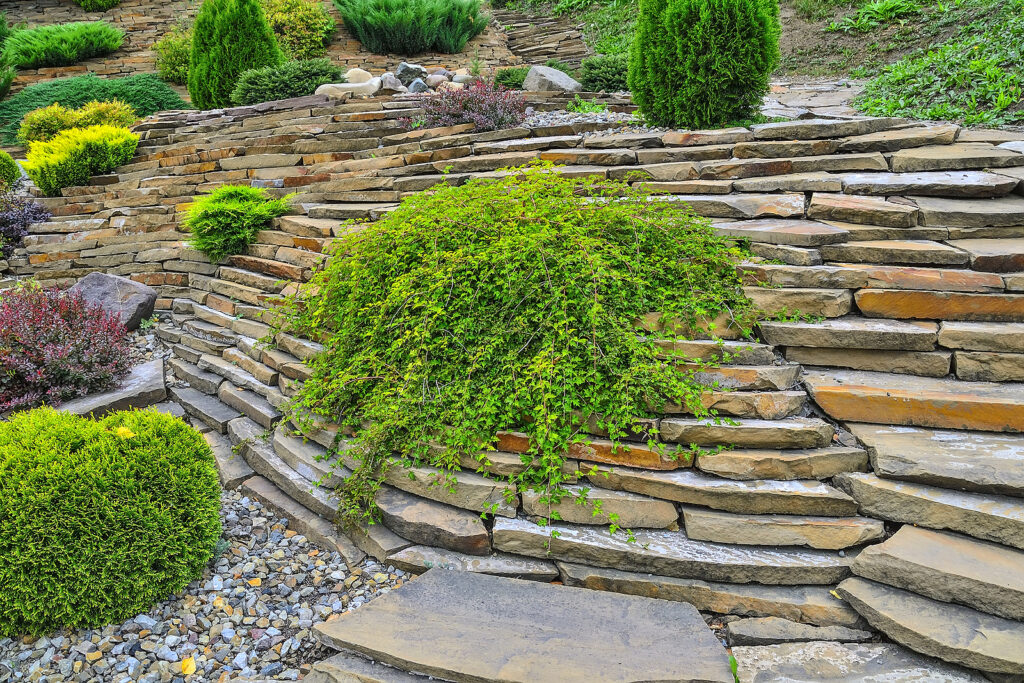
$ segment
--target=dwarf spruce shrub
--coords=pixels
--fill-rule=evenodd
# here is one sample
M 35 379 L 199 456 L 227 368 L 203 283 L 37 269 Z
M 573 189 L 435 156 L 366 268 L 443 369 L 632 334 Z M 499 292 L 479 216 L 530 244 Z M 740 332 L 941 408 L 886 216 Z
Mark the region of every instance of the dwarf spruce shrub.
M 270 66 L 244 72 L 238 79 L 238 83 L 231 95 L 232 103 L 236 105 L 247 105 L 265 102 L 312 95 L 321 84 L 346 82 L 341 69 L 326 58 L 287 62 L 278 66 Z
M 231 106 L 231 95 L 241 75 L 248 70 L 282 64 L 284 57 L 267 22 L 258 0 L 204 0 L 194 24 L 188 79 L 188 89 L 194 105 L 202 110 Z
M 631 48 L 628 83 L 634 99 L 644 119 L 655 125 L 696 128 L 709 128 L 752 117 L 757 112 L 768 89 L 770 75 L 779 61 L 779 14 L 776 0 L 640 0 L 640 15 Z
M 628 90 L 627 76 L 628 72 L 628 57 L 624 55 L 593 56 L 583 60 L 579 74 L 579 79 L 584 90 L 594 92 L 604 91 L 609 92 L 618 92 Z
M 0 638 L 47 634 L 64 627 L 98 627 L 132 618 L 196 580 L 212 557 L 220 534 L 220 490 L 214 457 L 202 435 L 178 419 L 152 410 L 117 412 L 97 421 L 44 408 L 15 415 L 9 422 L 0 422 L 0 575 Z
M 16 161 L 7 152 L 0 150 L 0 192 L 6 191 L 12 188 L 17 180 L 21 177 L 21 171 Z
M 230 255 L 244 253 L 247 246 L 254 241 L 258 232 L 269 228 L 274 218 L 284 215 L 290 210 L 291 195 L 280 198 L 270 197 L 264 189 L 247 186 L 221 186 L 211 193 L 196 200 L 189 209 L 184 225 L 192 232 L 191 246 L 204 253 L 215 263 Z
M 485 29 L 490 19 L 486 13 L 481 12 L 481 0 L 334 0 L 335 5 L 341 14 L 346 27 L 367 49 L 376 54 L 414 55 L 430 51 L 452 54 L 461 53 L 467 42 Z
M 57 103 L 28 113 L 23 120 L 19 132 L 19 141 L 25 144 L 33 142 L 50 140 L 64 130 L 100 125 L 106 125 L 118 127 L 126 127 L 139 120 L 132 106 L 115 99 L 110 101 L 96 101 L 90 102 L 77 109 L 68 109 Z
M 637 320 L 649 312 L 662 312 L 674 334 L 726 310 L 739 314 L 746 306 L 734 264 L 740 254 L 684 203 L 659 200 L 627 182 L 563 177 L 549 164 L 514 170 L 496 179 L 475 179 L 458 188 L 444 184 L 408 199 L 382 219 L 338 239 L 331 260 L 280 312 L 292 331 L 323 342 L 323 352 L 307 361 L 311 374 L 287 410 L 302 426 L 325 420 L 357 433 L 356 468 L 341 488 L 341 514 L 349 521 L 373 515 L 373 498 L 383 471 L 393 464 L 421 464 L 456 471 L 461 457 L 484 462 L 499 430 L 526 432 L 531 446 L 522 471 L 511 479 L 520 487 L 543 492 L 545 501 L 564 492 L 565 462 L 570 446 L 587 441 L 578 428 L 592 418 L 623 450 L 622 438 L 637 427 L 637 420 L 670 403 L 707 417 L 701 398 L 703 388 L 690 373 L 660 359 L 655 338 L 637 333 Z
M 120 48 L 124 40 L 124 32 L 104 21 L 47 25 L 15 31 L 4 41 L 3 56 L 6 63 L 19 69 L 32 69 L 44 67 L 67 66 L 95 57 L 108 54 Z
M 25 172 L 46 196 L 59 196 L 62 188 L 85 185 L 93 175 L 105 174 L 130 161 L 134 155 L 140 138 L 127 129 L 104 125 L 98 125 L 85 128 L 74 128 L 61 132 L 50 140 L 31 143 L 24 165 Z
M 494 79 L 494 83 L 508 89 L 522 90 L 525 79 L 529 72 L 530 66 L 520 66 L 518 67 L 510 67 L 499 70 L 495 72 Z

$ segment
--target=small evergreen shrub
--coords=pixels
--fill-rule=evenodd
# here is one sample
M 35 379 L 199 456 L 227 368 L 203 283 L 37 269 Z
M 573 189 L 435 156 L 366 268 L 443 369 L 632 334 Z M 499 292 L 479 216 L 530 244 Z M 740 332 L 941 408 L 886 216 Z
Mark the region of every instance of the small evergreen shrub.
M 95 57 L 107 55 L 122 47 L 125 32 L 104 21 L 48 25 L 15 31 L 4 43 L 3 56 L 7 64 L 20 69 L 34 69 L 44 67 L 67 66 Z
M 347 28 L 370 52 L 381 54 L 415 55 L 430 51 L 452 54 L 460 53 L 468 41 L 483 31 L 490 20 L 487 14 L 481 12 L 481 0 L 333 0 Z
M 640 0 L 640 15 L 631 49 L 628 81 L 633 98 L 645 120 L 659 126 L 710 128 L 749 118 L 756 114 L 769 87 L 769 77 L 779 60 L 779 12 L 776 0 Z
M 86 128 L 74 128 L 61 132 L 50 140 L 31 143 L 24 166 L 25 172 L 46 196 L 59 196 L 62 188 L 83 185 L 94 175 L 107 173 L 130 161 L 134 155 L 140 138 L 125 128 L 99 125 Z
M 168 82 L 180 85 L 186 85 L 188 81 L 188 74 L 191 51 L 191 46 L 193 38 L 191 27 L 184 27 L 179 25 L 175 27 L 154 44 L 154 49 L 157 55 L 156 64 L 160 78 Z
M 287 62 L 278 66 L 272 66 L 246 71 L 240 77 L 236 86 L 231 95 L 232 103 L 236 105 L 247 105 L 304 96 L 313 94 L 320 85 L 331 83 L 340 83 L 345 81 L 342 71 L 327 58 Z
M 125 328 L 118 317 L 105 313 L 101 307 L 88 305 L 80 294 L 28 286 L 0 292 L 0 412 L 37 406 L 44 403 L 55 406 L 67 400 L 112 388 L 128 374 L 131 366 L 130 345 Z
M 495 84 L 508 89 L 521 90 L 526 77 L 530 69 L 528 65 L 527 66 L 511 67 L 496 71 L 494 80 Z
M 122 0 L 73 0 L 86 11 L 94 11 L 101 12 L 112 8 L 120 4 Z
M 7 152 L 0 150 L 0 192 L 4 192 L 12 188 L 21 176 L 20 168 L 15 160 Z
M 16 144 L 22 118 L 31 111 L 57 103 L 68 108 L 76 108 L 93 101 L 107 101 L 118 100 L 132 106 L 137 116 L 141 118 L 159 111 L 188 108 L 188 106 L 174 90 L 154 74 L 142 74 L 120 78 L 102 78 L 90 74 L 83 76 L 51 80 L 29 86 L 0 103 L 0 133 L 5 144 Z
M 48 221 L 51 216 L 50 211 L 28 197 L 15 193 L 12 188 L 17 187 L 17 179 L 11 185 L 0 191 L 0 258 L 7 258 L 13 253 L 14 249 L 20 245 L 23 239 L 28 233 L 28 227 L 33 224 Z
M 284 215 L 290 210 L 291 195 L 280 198 L 270 197 L 263 189 L 246 186 L 224 186 L 214 190 L 211 194 L 197 199 L 189 209 L 184 225 L 192 232 L 191 247 L 205 253 L 215 264 L 230 255 L 244 253 L 246 249 L 255 239 L 257 233 L 270 227 L 274 218 Z
M 195 21 L 189 67 L 188 88 L 193 104 L 200 109 L 210 109 L 231 106 L 231 96 L 240 76 L 247 70 L 282 64 L 284 58 L 257 0 L 204 0 Z
M 99 627 L 131 618 L 198 579 L 214 554 L 220 534 L 220 489 L 214 456 L 204 438 L 180 419 L 151 410 L 117 412 L 97 421 L 44 408 L 16 415 L 8 422 L 0 424 L 0 546 L 5 552 L 0 568 L 0 637 L 40 636 L 65 627 Z
M 519 126 L 526 118 L 526 100 L 521 94 L 484 81 L 480 81 L 462 89 L 445 89 L 417 99 L 425 114 L 415 122 L 424 127 L 438 127 L 472 123 L 481 131 L 505 129 Z
M 61 132 L 73 128 L 82 128 L 97 125 L 106 125 L 118 127 L 128 127 L 139 119 L 130 105 L 115 99 L 102 102 L 96 101 L 90 102 L 77 109 L 66 109 L 57 103 L 28 113 L 23 120 L 19 132 L 19 140 L 24 144 L 39 141 L 48 141 Z
M 288 59 L 297 60 L 309 60 L 323 56 L 336 31 L 335 21 L 319 0 L 261 0 L 262 6 L 280 47 Z
M 15 69 L 11 66 L 4 63 L 0 63 L 0 100 L 4 99 L 10 91 L 10 89 L 17 75 Z
M 627 78 L 628 74 L 628 57 L 624 55 L 593 56 L 581 62 L 580 81 L 585 91 L 596 92 L 620 92 L 628 90 Z

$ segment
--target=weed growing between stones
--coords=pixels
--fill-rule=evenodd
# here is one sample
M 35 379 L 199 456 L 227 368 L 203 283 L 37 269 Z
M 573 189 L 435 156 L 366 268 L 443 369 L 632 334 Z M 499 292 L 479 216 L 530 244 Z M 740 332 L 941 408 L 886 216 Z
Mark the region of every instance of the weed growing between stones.
M 645 432 L 638 421 L 667 404 L 681 405 L 699 417 L 710 416 L 700 401 L 704 389 L 690 373 L 660 359 L 655 340 L 637 331 L 638 319 L 659 310 L 661 323 L 682 336 L 726 310 L 740 316 L 748 308 L 733 264 L 741 254 L 684 204 L 659 201 L 625 182 L 563 178 L 551 165 L 538 165 L 412 197 L 382 220 L 340 239 L 326 267 L 281 308 L 281 319 L 290 331 L 321 341 L 325 350 L 308 362 L 311 376 L 286 410 L 305 429 L 327 420 L 357 437 L 358 447 L 343 454 L 355 470 L 340 489 L 340 513 L 348 523 L 375 517 L 374 497 L 389 466 L 427 465 L 452 473 L 465 461 L 485 463 L 500 430 L 525 432 L 530 442 L 521 473 L 510 478 L 515 487 L 537 491 L 549 507 L 566 495 L 564 462 L 570 447 L 590 441 L 585 426 L 608 432 L 617 449 L 626 450 L 625 437 Z M 652 441 L 647 444 L 673 458 L 686 454 Z

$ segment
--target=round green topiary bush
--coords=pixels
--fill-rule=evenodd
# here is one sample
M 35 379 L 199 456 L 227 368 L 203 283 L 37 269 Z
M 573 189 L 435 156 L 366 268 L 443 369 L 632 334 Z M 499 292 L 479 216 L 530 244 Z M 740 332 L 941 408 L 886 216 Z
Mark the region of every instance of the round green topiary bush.
M 634 100 L 646 121 L 659 126 L 710 128 L 749 118 L 756 114 L 768 89 L 770 75 L 778 63 L 780 26 L 777 0 L 640 0 L 640 14 L 630 56 L 628 83 Z
M 179 419 L 154 411 L 119 412 L 96 421 L 46 408 L 16 414 L 9 422 L 0 422 L 0 637 L 46 634 L 62 627 L 92 627 L 125 621 L 197 579 L 212 556 L 222 528 L 219 520 L 220 490 L 214 457 L 203 437 Z
M 0 189 L 11 188 L 14 184 L 21 176 L 21 170 L 16 161 L 6 152 L 0 150 Z

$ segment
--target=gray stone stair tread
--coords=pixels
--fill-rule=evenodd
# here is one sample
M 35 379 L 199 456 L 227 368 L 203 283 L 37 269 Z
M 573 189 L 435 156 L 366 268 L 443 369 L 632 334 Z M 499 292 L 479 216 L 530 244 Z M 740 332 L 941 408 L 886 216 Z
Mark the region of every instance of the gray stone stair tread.
M 588 480 L 596 487 L 622 490 L 681 503 L 704 506 L 729 512 L 748 514 L 805 514 L 837 517 L 856 514 L 857 504 L 851 497 L 819 480 L 739 480 L 719 477 L 691 469 L 668 471 L 639 470 L 622 467 L 588 476 Z
M 880 521 L 863 517 L 829 517 L 776 514 L 772 515 L 743 515 L 710 510 L 684 505 L 682 511 L 686 534 L 691 539 L 742 545 L 797 546 L 831 550 L 838 550 L 865 544 L 882 538 L 885 534 L 884 524 Z
M 1002 175 L 978 171 L 946 171 L 942 172 L 897 173 L 848 173 L 841 176 L 844 192 L 855 194 L 884 195 L 904 195 L 908 194 L 924 196 L 955 197 L 980 197 L 985 198 L 1006 196 L 1018 185 L 1016 180 Z
M 902 123 L 903 119 L 883 118 L 868 118 L 841 120 L 819 118 L 760 124 L 749 127 L 755 140 L 801 140 L 865 135 L 891 129 Z
M 909 172 L 997 168 L 1024 165 L 1024 155 L 983 143 L 956 143 L 948 145 L 927 146 L 896 151 L 891 156 L 891 167 L 894 172 Z
M 418 545 L 403 549 L 388 556 L 385 561 L 399 569 L 416 574 L 424 573 L 431 568 L 482 573 L 513 578 L 548 582 L 558 578 L 559 573 L 553 562 L 534 558 L 523 557 L 504 553 L 495 553 L 483 556 L 471 555 L 441 548 Z
M 690 603 L 700 611 L 751 617 L 780 617 L 791 621 L 821 626 L 843 626 L 851 628 L 862 628 L 867 625 L 860 616 L 844 602 L 831 594 L 829 587 L 814 585 L 796 585 L 782 586 L 751 584 L 718 583 L 701 580 L 653 575 L 558 561 L 557 565 L 565 585 Z
M 228 422 L 242 416 L 240 412 L 226 405 L 218 399 L 191 388 L 172 387 L 171 392 L 173 397 L 185 410 L 189 415 L 200 420 L 207 425 L 223 434 L 227 432 Z
M 752 582 L 782 585 L 807 584 L 832 584 L 849 574 L 849 564 L 857 553 L 848 551 L 845 558 L 834 552 L 808 549 L 777 548 L 720 544 L 689 539 L 682 531 L 634 530 L 635 542 L 629 542 L 623 532 L 613 535 L 605 529 L 590 526 L 555 524 L 544 528 L 528 520 L 497 518 L 493 530 L 494 549 L 515 554 L 675 577 L 739 583 Z M 552 537 L 551 530 L 557 531 L 559 535 Z
M 255 473 L 246 461 L 242 454 L 235 452 L 228 437 L 213 430 L 203 433 L 204 437 L 211 449 L 216 460 L 219 477 L 223 487 L 230 490 L 236 488 Z
M 308 675 L 302 679 L 306 683 L 425 683 L 434 679 L 414 674 L 350 653 L 338 653 L 331 657 L 314 664 Z
M 828 479 L 841 472 L 852 471 L 866 471 L 868 466 L 868 454 L 864 449 L 845 447 L 781 450 L 747 450 L 739 449 L 698 455 L 695 464 L 696 469 L 721 477 L 740 480 L 760 480 L 764 479 L 787 480 Z
M 384 525 L 403 538 L 425 545 L 441 547 L 474 555 L 485 555 L 491 552 L 489 535 L 479 514 L 426 499 L 383 485 L 378 491 L 375 499 Z
M 930 226 L 959 227 L 969 228 L 993 226 L 1000 227 L 1020 225 L 1021 215 L 1024 211 L 1024 197 L 1014 196 L 986 199 L 958 199 L 935 197 L 907 196 L 918 206 L 921 225 Z M 1024 155 L 1018 156 L 1024 161 Z
M 722 235 L 745 238 L 755 242 L 801 246 L 817 246 L 845 241 L 849 237 L 849 232 L 817 221 L 805 220 L 759 219 L 746 221 L 737 221 L 729 223 L 717 223 L 712 226 Z
M 939 331 L 939 344 L 948 348 L 969 350 L 1014 353 L 1024 353 L 1024 323 L 975 322 L 943 321 Z
M 834 484 L 858 500 L 862 514 L 884 520 L 916 524 L 924 527 L 951 530 L 1024 550 L 1024 500 L 999 495 L 962 492 L 920 484 L 882 479 L 873 474 L 857 473 L 843 473 L 834 478 Z
M 339 475 L 347 472 L 337 458 L 326 458 L 327 449 L 315 442 L 290 435 L 285 427 L 279 426 L 275 431 L 272 442 L 274 450 L 286 463 L 305 478 L 329 488 L 336 488 L 341 485 L 342 481 Z
M 834 245 L 827 245 L 820 248 L 825 261 L 880 264 L 941 265 L 960 265 L 968 263 L 969 255 L 963 251 L 938 242 L 927 240 L 867 240 Z
M 265 428 L 270 430 L 281 419 L 282 414 L 262 396 L 253 391 L 233 385 L 230 381 L 226 381 L 220 385 L 217 395 L 220 400 L 230 407 L 239 411 Z
M 540 680 L 577 681 L 609 680 L 632 681 L 670 680 L 733 683 L 727 655 L 696 610 L 688 604 L 604 593 L 467 572 L 433 570 L 340 619 L 315 626 L 318 637 L 332 647 L 359 652 L 400 668 L 459 682 L 502 681 L 509 683 L 533 683 Z
M 965 607 L 937 601 L 879 583 L 856 577 L 842 581 L 837 590 L 872 626 L 903 645 L 921 653 L 970 668 L 993 673 L 1020 674 L 1024 669 L 1024 627 L 1021 622 L 1000 618 Z
M 686 444 L 693 443 L 704 446 L 723 444 L 753 448 L 812 448 L 828 446 L 835 430 L 827 423 L 818 419 L 794 417 L 783 420 L 756 420 L 748 419 L 738 420 L 736 424 L 716 423 L 712 420 L 704 420 L 693 418 L 668 418 L 661 421 L 661 436 L 666 441 Z
M 655 529 L 672 527 L 678 523 L 679 515 L 674 503 L 625 491 L 596 489 L 575 485 L 567 485 L 565 496 L 557 503 L 542 503 L 542 492 L 527 490 L 522 492 L 523 509 L 525 514 L 547 519 L 554 511 L 563 522 L 574 524 L 606 525 L 612 523 L 611 515 L 616 515 L 615 525 L 626 528 L 651 528 Z
M 932 322 L 873 319 L 852 316 L 828 319 L 818 322 L 781 322 L 765 321 L 758 325 L 764 339 L 772 345 L 805 347 L 881 349 L 911 351 L 929 351 L 934 349 L 938 334 L 938 325 Z
M 135 366 L 117 388 L 106 392 L 86 396 L 63 403 L 59 410 L 79 415 L 93 415 L 98 417 L 113 412 L 132 409 L 141 409 L 163 401 L 167 396 L 162 359 L 156 359 Z
M 973 431 L 960 431 L 854 423 L 846 426 L 867 448 L 874 472 L 883 478 L 904 480 L 946 488 L 1024 497 L 1024 436 Z
M 871 640 L 875 634 L 869 631 L 838 626 L 823 627 L 800 623 L 777 617 L 758 617 L 741 619 L 728 622 L 725 629 L 728 642 L 732 646 L 754 646 L 793 642 L 822 641 L 849 642 L 865 642 Z
M 424 466 L 414 467 L 392 466 L 385 476 L 385 481 L 392 486 L 413 495 L 432 500 L 479 514 L 483 512 L 509 517 L 515 517 L 519 500 L 513 495 L 511 503 L 505 498 L 506 487 L 501 482 L 470 471 L 450 472 Z
M 971 266 L 974 270 L 999 273 L 1010 273 L 1024 271 L 1024 238 L 1003 238 L 1001 239 L 974 239 L 950 240 L 948 244 L 969 253 Z M 1024 218 L 1018 218 L 1018 222 L 1024 222 Z
M 784 681 L 788 683 L 987 683 L 988 679 L 981 675 L 919 654 L 892 643 L 841 643 L 830 641 L 805 642 L 759 646 L 735 647 L 732 652 L 737 661 L 737 674 L 741 683 L 767 683 L 771 681 Z
M 168 362 L 177 378 L 186 382 L 192 387 L 211 395 L 216 393 L 224 379 L 220 375 L 204 370 L 182 358 L 172 357 Z
M 865 548 L 851 567 L 858 576 L 906 590 L 940 601 L 958 603 L 989 614 L 1024 621 L 1024 552 L 994 543 L 976 540 L 959 534 L 904 525 L 898 532 L 883 543 Z

